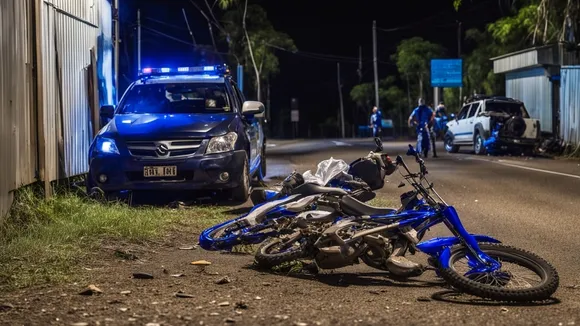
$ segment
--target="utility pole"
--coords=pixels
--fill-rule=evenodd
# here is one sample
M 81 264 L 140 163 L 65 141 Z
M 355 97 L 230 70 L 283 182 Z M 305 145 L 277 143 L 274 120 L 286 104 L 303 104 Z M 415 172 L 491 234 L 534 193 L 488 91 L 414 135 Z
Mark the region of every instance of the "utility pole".
M 379 105 L 379 95 L 378 74 L 377 53 L 377 40 L 376 25 L 376 21 L 373 21 L 373 51 L 374 71 L 375 93 L 375 104 L 378 109 Z
M 141 67 L 142 69 L 141 62 L 141 14 L 140 9 L 138 9 L 137 14 L 137 58 L 138 72 L 141 72 Z
M 458 57 L 460 60 L 461 56 L 461 43 L 462 29 L 461 27 L 462 23 L 460 22 L 458 22 L 458 36 L 457 34 L 458 40 L 457 38 L 458 46 Z M 463 105 L 462 94 L 462 87 L 460 87 L 459 92 L 459 108 L 460 110 Z
M 340 74 L 340 63 L 337 63 L 337 69 L 338 89 L 339 93 L 340 109 L 341 132 L 341 137 L 345 139 L 345 131 L 344 110 L 343 105 L 342 88 Z
M 357 73 L 358 73 L 359 80 L 359 84 L 362 83 L 362 46 L 359 46 L 359 61 Z
M 114 41 L 114 64 L 115 86 L 115 103 L 119 102 L 118 101 L 119 85 L 119 32 L 120 31 L 119 24 L 119 20 L 120 16 L 119 11 L 119 0 L 113 0 L 113 9 L 114 31 L 115 36 Z

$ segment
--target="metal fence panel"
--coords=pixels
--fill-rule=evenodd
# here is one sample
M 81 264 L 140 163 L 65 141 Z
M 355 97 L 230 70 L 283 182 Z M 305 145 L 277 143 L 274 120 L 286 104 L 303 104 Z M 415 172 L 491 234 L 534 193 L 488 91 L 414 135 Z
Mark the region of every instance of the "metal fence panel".
M 560 129 L 563 140 L 570 143 L 580 144 L 580 66 L 563 66 L 561 69 L 560 105 Z
M 0 187 L 0 219 L 2 219 L 9 210 L 13 197 L 11 191 L 21 186 L 34 182 L 37 169 L 36 132 L 36 119 L 32 96 L 33 85 L 32 70 L 32 5 L 30 1 L 16 0 L 0 1 L 0 42 L 2 50 L 0 54 L 0 154 Z
M 553 119 L 552 102 L 552 85 L 550 81 L 546 76 L 544 68 L 536 68 L 518 72 L 506 73 L 506 96 L 523 101 L 531 117 L 540 121 L 542 131 L 552 132 L 553 127 L 552 123 Z

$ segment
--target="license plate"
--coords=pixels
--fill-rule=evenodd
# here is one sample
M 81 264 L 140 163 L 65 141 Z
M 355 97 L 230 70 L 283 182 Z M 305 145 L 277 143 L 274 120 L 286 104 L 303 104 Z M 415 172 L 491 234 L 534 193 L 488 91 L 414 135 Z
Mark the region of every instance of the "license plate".
M 144 177 L 164 177 L 177 176 L 177 167 L 175 166 L 145 166 L 144 169 Z

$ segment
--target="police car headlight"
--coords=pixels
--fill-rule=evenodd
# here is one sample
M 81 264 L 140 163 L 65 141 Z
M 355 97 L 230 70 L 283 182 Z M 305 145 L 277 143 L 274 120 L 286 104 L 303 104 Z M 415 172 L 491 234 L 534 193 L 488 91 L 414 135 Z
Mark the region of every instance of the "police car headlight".
M 106 154 L 120 154 L 120 153 L 116 144 L 114 140 L 109 138 L 98 138 L 97 140 L 96 147 L 95 147 L 98 152 Z
M 222 136 L 214 137 L 211 139 L 206 150 L 206 154 L 222 153 L 226 152 L 233 151 L 238 137 L 237 133 L 231 132 Z

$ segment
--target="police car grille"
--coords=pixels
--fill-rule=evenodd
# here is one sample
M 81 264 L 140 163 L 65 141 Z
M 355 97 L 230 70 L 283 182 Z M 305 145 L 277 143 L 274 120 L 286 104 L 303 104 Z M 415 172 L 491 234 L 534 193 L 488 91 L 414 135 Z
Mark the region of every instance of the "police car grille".
M 176 158 L 190 156 L 195 154 L 201 145 L 202 139 L 195 139 L 193 140 L 182 140 L 160 141 L 133 141 L 127 142 L 127 147 L 130 153 L 133 157 L 144 158 L 159 159 Z M 157 153 L 157 146 L 160 144 L 165 144 L 168 149 L 168 155 L 163 156 Z

